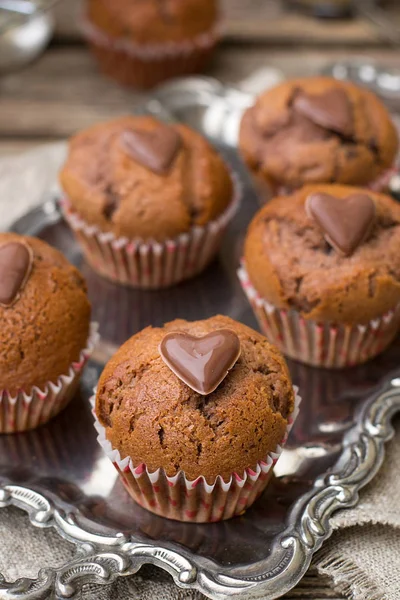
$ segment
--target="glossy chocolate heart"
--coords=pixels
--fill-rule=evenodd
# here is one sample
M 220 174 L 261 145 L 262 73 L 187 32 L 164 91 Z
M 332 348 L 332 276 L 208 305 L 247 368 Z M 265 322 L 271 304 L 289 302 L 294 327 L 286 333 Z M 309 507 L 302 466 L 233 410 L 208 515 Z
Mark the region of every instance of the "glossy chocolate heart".
M 168 173 L 182 145 L 182 141 L 178 132 L 173 128 L 162 123 L 160 123 L 158 127 L 152 131 L 148 131 L 132 129 L 124 131 L 121 136 L 122 143 L 125 151 L 136 161 L 146 168 L 158 174 L 163 175 Z
M 166 335 L 161 342 L 159 349 L 162 359 L 175 374 L 180 379 L 193 390 L 203 395 L 209 394 L 215 390 L 225 378 L 240 356 L 240 341 L 238 337 L 233 331 L 226 329 L 220 329 L 212 332 L 202 337 L 196 337 L 183 332 L 172 332 Z
M 362 243 L 368 235 L 374 223 L 376 211 L 374 201 L 366 194 L 353 194 L 343 199 L 339 199 L 325 193 L 315 193 L 308 197 L 306 203 L 306 209 L 310 217 L 314 219 L 323 231 L 327 240 L 337 251 L 346 256 L 351 255 Z
M 33 253 L 30 247 L 20 242 L 9 242 L 0 247 L 0 306 L 7 307 L 12 306 L 19 296 L 31 272 L 33 260 Z
M 340 89 L 332 89 L 319 95 L 311 94 L 307 94 L 301 91 L 295 98 L 293 104 L 293 108 L 299 113 L 306 117 L 314 123 L 324 128 L 349 136 L 353 133 L 353 118 L 351 105 L 345 92 Z

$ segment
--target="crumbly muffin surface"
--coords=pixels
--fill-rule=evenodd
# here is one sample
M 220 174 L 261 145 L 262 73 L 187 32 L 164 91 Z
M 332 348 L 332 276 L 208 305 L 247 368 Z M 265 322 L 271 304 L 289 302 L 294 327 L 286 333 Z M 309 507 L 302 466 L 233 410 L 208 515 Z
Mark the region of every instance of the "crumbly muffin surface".
M 89 332 L 90 316 L 91 311 L 86 291 L 86 284 L 81 274 L 60 252 L 39 239 L 22 236 L 10 233 L 0 233 L 0 248 L 12 242 L 22 242 L 31 248 L 33 255 L 32 270 L 17 300 L 10 306 L 0 306 L 0 390 L 6 390 L 13 394 L 22 389 L 28 393 L 34 385 L 42 388 L 47 382 L 56 382 L 60 375 L 67 374 L 72 363 L 78 360 L 81 351 L 85 348 Z
M 203 321 L 191 322 L 176 320 L 160 328 L 147 328 L 134 336 L 123 345 L 105 367 L 98 386 L 96 402 L 96 414 L 114 448 L 118 449 L 122 457 L 130 456 L 135 466 L 145 462 L 151 472 L 163 467 L 168 476 L 173 476 L 182 469 L 190 481 L 202 475 L 212 484 L 218 474 L 228 481 L 234 471 L 241 475 L 247 467 L 253 467 L 280 443 L 285 433 L 289 418 L 294 406 L 294 394 L 287 367 L 280 353 L 261 334 L 227 317 L 217 316 Z M 158 345 L 168 332 L 179 331 L 201 336 L 218 329 L 232 329 L 241 341 L 241 355 L 233 368 L 215 391 L 206 396 L 199 395 L 181 381 L 162 360 Z
M 278 308 L 299 310 L 304 317 L 318 321 L 326 321 L 363 324 L 381 316 L 396 306 L 400 301 L 400 205 L 388 196 L 347 186 L 331 185 L 306 186 L 292 195 L 275 199 L 261 209 L 250 224 L 245 243 L 245 263 L 251 281 L 261 296 Z M 372 230 L 351 256 L 342 256 L 326 240 L 324 234 L 316 222 L 308 216 L 305 205 L 308 197 L 317 193 L 329 194 L 339 201 L 355 193 L 367 194 L 375 201 L 376 217 Z
M 189 231 L 194 225 L 203 226 L 223 213 L 232 200 L 233 188 L 230 174 L 222 159 L 206 140 L 198 133 L 183 125 L 172 126 L 180 136 L 181 144 L 168 169 L 162 174 L 153 171 L 141 163 L 127 149 L 124 136 L 132 130 L 152 134 L 159 131 L 162 124 L 152 117 L 127 116 L 89 128 L 73 137 L 70 142 L 69 155 L 60 175 L 61 184 L 73 209 L 87 224 L 97 226 L 102 232 L 111 232 L 117 237 L 126 237 L 130 239 L 155 240 L 161 242 Z

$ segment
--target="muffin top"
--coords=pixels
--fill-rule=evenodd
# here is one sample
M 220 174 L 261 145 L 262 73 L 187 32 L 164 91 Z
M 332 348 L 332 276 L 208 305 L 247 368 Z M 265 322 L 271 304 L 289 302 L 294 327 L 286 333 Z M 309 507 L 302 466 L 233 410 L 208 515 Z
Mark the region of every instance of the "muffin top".
M 326 184 L 307 186 L 289 196 L 274 199 L 257 213 L 250 224 L 245 243 L 245 263 L 251 281 L 261 296 L 280 309 L 296 309 L 307 319 L 345 323 L 367 323 L 394 308 L 400 300 L 400 205 L 390 197 L 353 187 Z M 312 198 L 315 206 L 309 204 Z
M 169 477 L 183 469 L 189 481 L 203 475 L 211 485 L 219 474 L 227 481 L 233 473 L 243 474 L 244 469 L 253 467 L 281 442 L 286 430 L 288 418 L 294 407 L 294 394 L 286 364 L 279 352 L 260 334 L 228 317 L 216 316 L 206 320 L 194 322 L 175 320 L 160 328 L 149 327 L 135 335 L 122 346 L 106 366 L 99 381 L 96 402 L 96 413 L 100 422 L 106 429 L 106 436 L 114 448 L 119 450 L 122 459 L 129 455 L 135 466 L 145 462 L 150 472 L 163 467 Z M 160 353 L 160 344 L 170 332 L 182 332 L 199 337 L 222 329 L 232 331 L 240 339 L 240 355 L 236 363 L 216 389 L 206 396 L 196 392 L 179 378 L 164 361 Z
M 2 325 L 0 329 L 0 388 L 14 394 L 20 389 L 29 393 L 33 385 L 42 388 L 48 382 L 56 382 L 60 375 L 68 373 L 71 363 L 78 360 L 81 350 L 85 348 L 89 332 L 90 306 L 87 298 L 85 281 L 77 269 L 71 265 L 61 253 L 41 240 L 9 233 L 0 233 L 0 319 Z
M 161 44 L 167 42 L 180 42 L 197 36 L 211 30 L 218 20 L 218 0 L 88 0 L 88 17 L 91 22 L 112 37 L 119 38 L 142 44 Z
M 378 98 L 372 93 L 351 83 L 323 77 L 314 77 L 287 81 L 261 95 L 253 106 L 245 112 L 241 125 L 239 146 L 249 167 L 269 182 L 295 189 L 306 183 L 336 183 L 362 185 L 370 184 L 394 163 L 398 145 L 398 136 L 387 110 Z
M 183 125 L 168 126 L 152 117 L 128 116 L 89 128 L 73 137 L 70 142 L 69 155 L 60 175 L 61 183 L 74 211 L 86 222 L 118 237 L 152 239 L 161 242 L 188 231 L 194 226 L 203 226 L 223 213 L 232 200 L 233 188 L 229 171 L 218 154 L 201 135 Z

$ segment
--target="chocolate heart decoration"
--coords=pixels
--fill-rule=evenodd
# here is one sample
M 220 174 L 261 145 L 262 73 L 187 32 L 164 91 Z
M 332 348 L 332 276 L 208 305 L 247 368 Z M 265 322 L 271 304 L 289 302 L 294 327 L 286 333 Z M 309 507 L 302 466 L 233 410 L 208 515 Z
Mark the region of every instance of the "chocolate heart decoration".
M 181 380 L 192 389 L 202 395 L 207 395 L 214 391 L 225 378 L 240 356 L 240 341 L 238 337 L 233 331 L 226 329 L 220 329 L 212 332 L 202 337 L 196 337 L 184 332 L 172 332 L 166 335 L 160 343 L 159 350 L 162 358 L 167 365 L 175 374 Z
M 182 141 L 178 132 L 173 128 L 160 123 L 158 128 L 150 131 L 132 129 L 124 131 L 121 137 L 124 149 L 132 158 L 146 168 L 158 174 L 163 175 L 167 174 L 171 167 L 182 145 Z
M 0 306 L 7 308 L 13 305 L 18 298 L 23 288 L 31 273 L 33 261 L 33 253 L 30 247 L 20 242 L 10 242 L 0 247 Z
M 353 130 L 353 118 L 351 105 L 345 92 L 340 89 L 332 89 L 318 95 L 307 94 L 301 91 L 295 97 L 293 104 L 293 108 L 298 112 L 316 124 L 320 126 L 351 137 Z
M 375 219 L 376 209 L 373 201 L 367 194 L 354 194 L 342 199 L 336 198 L 328 194 L 320 193 L 315 193 L 308 197 L 306 203 L 306 209 L 310 217 L 314 219 L 324 232 L 326 240 L 338 251 L 345 256 L 351 255 L 360 244 L 365 240 L 373 225 Z

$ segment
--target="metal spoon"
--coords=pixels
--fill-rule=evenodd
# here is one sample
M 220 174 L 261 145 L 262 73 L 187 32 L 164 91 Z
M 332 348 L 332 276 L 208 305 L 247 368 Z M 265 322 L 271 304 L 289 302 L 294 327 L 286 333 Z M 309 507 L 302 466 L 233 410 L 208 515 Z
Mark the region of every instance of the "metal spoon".
M 49 9 L 54 5 L 56 0 L 48 0 L 44 2 L 36 2 L 32 0 L 0 0 L 0 72 L 6 72 L 21 67 L 35 59 L 44 49 L 52 36 L 54 25 L 54 19 Z

